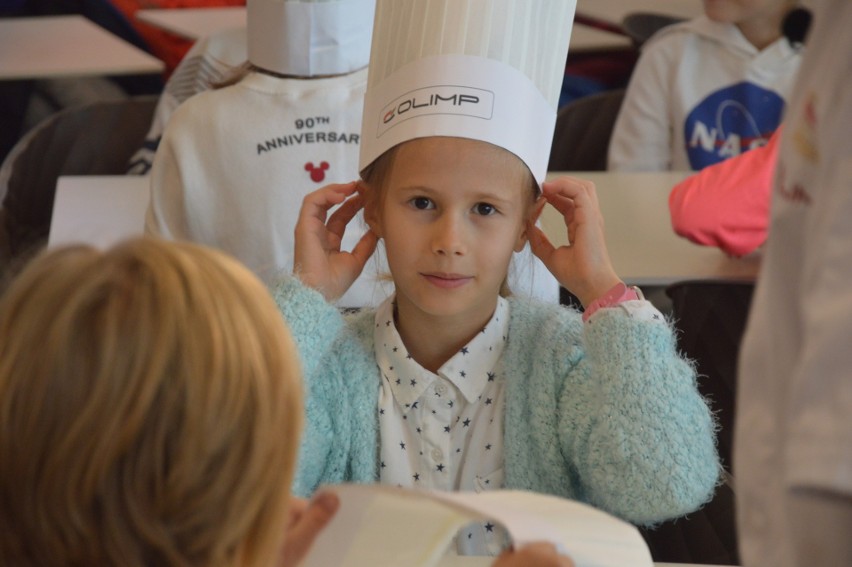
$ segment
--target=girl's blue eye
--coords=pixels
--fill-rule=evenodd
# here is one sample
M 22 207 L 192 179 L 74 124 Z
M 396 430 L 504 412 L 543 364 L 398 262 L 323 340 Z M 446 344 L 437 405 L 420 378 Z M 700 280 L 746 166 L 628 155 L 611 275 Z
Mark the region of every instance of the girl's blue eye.
M 475 212 L 480 215 L 484 216 L 488 216 L 496 213 L 497 211 L 494 206 L 487 203 L 479 203 L 474 206 Z
M 415 197 L 410 201 L 415 208 L 421 210 L 425 210 L 433 208 L 431 200 L 427 198 L 423 197 Z

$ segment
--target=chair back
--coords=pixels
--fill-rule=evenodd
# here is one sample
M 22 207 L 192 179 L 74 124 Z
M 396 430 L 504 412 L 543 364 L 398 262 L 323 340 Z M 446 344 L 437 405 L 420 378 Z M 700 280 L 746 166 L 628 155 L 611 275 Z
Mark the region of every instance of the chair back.
M 126 99 L 96 102 L 66 109 L 48 117 L 26 134 L 15 146 L 0 166 L 0 262 L 13 258 L 34 253 L 44 245 L 49 231 L 57 180 L 60 175 L 112 175 L 125 173 L 129 157 L 140 147 L 149 128 L 157 100 L 157 96 L 141 96 Z
M 607 163 L 607 152 L 613 129 L 626 89 L 615 89 L 580 98 L 566 105 L 558 112 L 548 168 L 549 171 L 605 171 Z
M 726 471 L 726 482 L 718 487 L 712 500 L 700 510 L 676 521 L 666 522 L 656 529 L 641 530 L 656 562 L 739 565 L 738 541 L 735 522 L 734 495 L 735 478 L 731 474 L 731 460 L 737 385 L 737 362 L 754 289 L 753 282 L 684 281 L 669 286 L 665 291 L 672 300 L 672 312 L 678 332 L 678 347 L 684 355 L 695 362 L 698 375 L 698 389 L 711 405 L 718 422 L 717 443 L 721 461 Z
M 639 48 L 656 33 L 661 29 L 670 25 L 684 21 L 682 18 L 661 14 L 641 12 L 627 14 L 622 21 L 622 28 L 626 34 L 630 37 L 635 47 Z

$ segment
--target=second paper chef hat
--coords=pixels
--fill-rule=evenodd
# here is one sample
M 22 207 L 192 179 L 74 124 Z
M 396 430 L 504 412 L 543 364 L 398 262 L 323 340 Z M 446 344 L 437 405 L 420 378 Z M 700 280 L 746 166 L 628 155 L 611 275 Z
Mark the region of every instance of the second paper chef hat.
M 247 15 L 248 57 L 252 64 L 263 69 L 286 75 L 309 76 L 343 74 L 362 68 L 368 65 L 375 0 L 247 0 Z
M 524 162 L 540 183 L 545 177 L 575 9 L 576 0 L 377 0 L 361 139 L 360 169 L 364 169 L 385 151 L 402 142 L 428 136 L 448 136 L 469 138 L 488 142 L 512 152 Z

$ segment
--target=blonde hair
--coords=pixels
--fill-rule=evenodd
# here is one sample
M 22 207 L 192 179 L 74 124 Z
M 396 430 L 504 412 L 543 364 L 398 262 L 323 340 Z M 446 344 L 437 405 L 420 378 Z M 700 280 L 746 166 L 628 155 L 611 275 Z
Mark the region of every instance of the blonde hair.
M 35 259 L 12 283 L 0 302 L 0 564 L 6 565 L 247 566 L 275 564 L 283 539 L 302 416 L 300 373 L 294 344 L 263 284 L 234 260 L 204 247 L 146 239 L 131 240 L 106 252 L 79 246 L 52 252 Z

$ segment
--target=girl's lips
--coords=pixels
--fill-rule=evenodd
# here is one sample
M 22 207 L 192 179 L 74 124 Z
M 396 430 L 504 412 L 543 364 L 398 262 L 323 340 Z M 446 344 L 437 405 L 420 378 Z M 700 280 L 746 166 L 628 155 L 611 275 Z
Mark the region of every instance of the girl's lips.
M 444 274 L 436 273 L 430 274 L 426 273 L 422 276 L 432 284 L 438 287 L 446 289 L 451 289 L 460 287 L 466 284 L 473 279 L 472 277 L 455 274 Z

